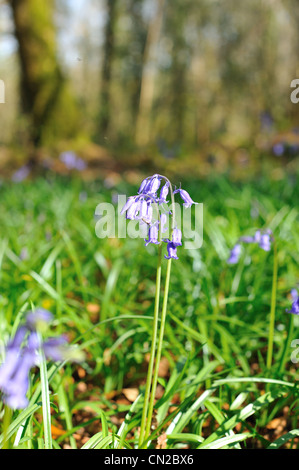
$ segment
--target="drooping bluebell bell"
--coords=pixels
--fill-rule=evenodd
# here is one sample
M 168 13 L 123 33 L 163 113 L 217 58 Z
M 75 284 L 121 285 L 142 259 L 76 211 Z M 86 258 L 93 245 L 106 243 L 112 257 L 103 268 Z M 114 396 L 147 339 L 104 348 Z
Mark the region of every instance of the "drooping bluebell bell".
M 137 192 L 139 194 L 143 193 L 145 188 L 146 188 L 146 186 L 148 182 L 148 178 L 147 178 L 142 181 L 140 186 Z M 131 197 L 133 197 L 132 195 Z
M 168 255 L 165 255 L 165 259 L 171 259 L 169 258 L 175 259 L 179 259 L 177 255 L 177 245 L 176 245 L 172 242 L 168 242 L 167 247 L 167 249 Z
M 156 197 L 158 189 L 159 189 L 161 182 L 161 176 L 156 174 L 152 176 L 154 177 L 149 178 L 148 182 L 144 191 L 146 193 L 155 197 Z
M 143 220 L 144 220 L 144 222 L 150 225 L 152 221 L 153 214 L 153 210 L 152 205 L 150 201 L 147 202 L 147 207 L 146 214 Z
M 146 240 L 145 241 L 145 245 L 146 247 L 149 243 L 158 244 L 160 243 L 159 238 L 159 224 L 160 223 L 156 222 L 149 227 L 148 235 L 148 239 Z
M 166 199 L 168 195 L 169 191 L 169 182 L 166 182 L 162 188 L 161 187 L 160 196 L 159 202 L 162 203 L 166 203 L 167 201 Z
M 294 315 L 299 315 L 299 297 L 298 292 L 296 289 L 292 289 L 291 294 L 293 300 L 292 305 L 290 310 L 286 310 L 287 313 L 296 314 Z
M 129 219 L 133 220 L 136 219 L 139 212 L 140 207 L 141 203 L 140 199 L 135 198 L 133 202 L 132 202 L 126 212 L 126 218 Z
M 174 194 L 179 193 L 184 203 L 183 204 L 184 207 L 187 208 L 191 207 L 193 204 L 197 204 L 198 203 L 194 202 L 187 191 L 181 188 L 174 190 Z
M 71 348 L 64 337 L 49 338 L 44 341 L 41 338 L 40 331 L 44 330 L 53 317 L 49 311 L 42 309 L 38 309 L 34 312 L 28 312 L 25 323 L 18 328 L 14 337 L 7 345 L 5 353 L 5 360 L 0 369 L 0 392 L 2 392 L 4 402 L 10 407 L 14 409 L 20 409 L 25 408 L 28 404 L 27 394 L 29 383 L 30 370 L 41 361 L 40 353 L 42 350 L 46 358 L 55 361 L 60 361 L 70 359 L 75 361 L 83 359 L 83 355 Z
M 123 208 L 122 208 L 120 213 L 121 215 L 128 211 L 131 206 L 134 202 L 135 201 L 135 197 L 134 196 L 130 196 L 126 202 Z
M 147 201 L 143 198 L 141 198 L 139 202 L 138 208 L 138 212 L 136 215 L 136 219 L 143 219 L 147 217 L 148 215 L 148 205 Z
M 176 227 L 175 227 L 172 234 L 172 242 L 175 246 L 179 246 L 182 245 L 182 234 L 181 230 Z

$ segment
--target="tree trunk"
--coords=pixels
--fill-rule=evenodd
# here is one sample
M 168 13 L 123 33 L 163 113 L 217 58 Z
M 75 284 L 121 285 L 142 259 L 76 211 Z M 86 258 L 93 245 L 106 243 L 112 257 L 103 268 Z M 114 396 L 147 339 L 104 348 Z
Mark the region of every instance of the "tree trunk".
M 144 54 L 143 67 L 141 82 L 139 108 L 136 125 L 136 134 L 135 141 L 138 146 L 143 146 L 147 144 L 150 138 L 150 117 L 154 95 L 156 64 L 156 53 L 162 27 L 164 4 L 165 6 L 165 0 L 156 0 L 155 14 L 149 24 L 147 37 Z
M 79 129 L 78 109 L 57 60 L 56 49 L 56 33 L 53 20 L 54 10 L 54 0 L 43 2 L 39 0 L 10 0 L 13 14 L 15 29 L 15 35 L 18 42 L 18 52 L 20 61 L 21 77 L 21 102 L 24 113 L 28 116 L 30 125 L 30 139 L 35 147 L 52 142 L 57 139 L 71 138 Z
M 117 7 L 117 0 L 107 0 L 107 13 L 108 17 L 106 22 L 105 37 L 104 54 L 102 70 L 101 93 L 101 105 L 100 128 L 101 141 L 105 138 L 109 128 L 111 117 L 111 106 L 110 91 L 113 61 L 115 52 L 115 30 Z

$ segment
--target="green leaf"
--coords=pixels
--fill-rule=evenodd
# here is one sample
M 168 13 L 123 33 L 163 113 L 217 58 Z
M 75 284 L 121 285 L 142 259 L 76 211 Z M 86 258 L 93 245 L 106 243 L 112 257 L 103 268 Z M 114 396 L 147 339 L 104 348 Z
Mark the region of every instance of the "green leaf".
M 201 406 L 205 403 L 205 400 L 216 390 L 213 388 L 211 388 L 202 393 L 195 401 L 190 407 L 188 407 L 186 411 L 182 411 L 178 413 L 166 431 L 166 434 L 173 434 L 180 433 L 185 427 L 189 422 L 194 414 L 199 408 Z
M 204 438 L 198 435 L 197 435 L 190 433 L 171 433 L 173 434 L 168 434 L 167 437 L 168 440 L 173 440 L 183 442 L 187 441 L 188 442 L 193 442 L 197 443 L 199 442 L 203 442 Z
M 264 407 L 267 406 L 279 397 L 283 395 L 283 391 L 267 392 L 252 403 L 248 405 L 243 409 L 239 411 L 233 416 L 222 423 L 217 430 L 213 433 L 204 441 L 203 445 L 209 444 L 219 438 L 219 437 L 224 435 L 235 427 L 237 423 L 246 419 L 250 416 L 254 414 Z M 198 447 L 201 448 L 202 444 Z
M 41 403 L 36 403 L 30 406 L 29 406 L 20 413 L 18 415 L 14 420 L 9 426 L 6 435 L 6 441 L 10 439 L 18 430 L 22 423 L 26 421 L 28 417 L 32 415 L 41 407 Z M 3 447 L 4 441 L 4 437 L 2 433 L 0 436 L 0 447 Z
M 269 445 L 267 448 L 268 449 L 278 449 L 288 441 L 296 437 L 299 437 L 299 429 L 295 429 L 293 430 L 292 430 L 280 437 Z
M 205 443 L 205 442 L 199 446 L 202 449 L 218 449 L 229 446 L 232 444 L 235 444 L 245 440 L 252 436 L 252 434 L 248 433 L 243 433 L 239 434 L 235 434 L 218 439 L 210 443 Z

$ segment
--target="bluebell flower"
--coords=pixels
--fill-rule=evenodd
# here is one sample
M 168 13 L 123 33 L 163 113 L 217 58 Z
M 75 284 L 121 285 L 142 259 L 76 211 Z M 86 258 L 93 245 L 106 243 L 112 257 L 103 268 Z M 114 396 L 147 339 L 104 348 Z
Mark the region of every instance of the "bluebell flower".
M 175 259 L 179 259 L 177 255 L 177 246 L 172 242 L 168 242 L 167 246 L 167 250 L 168 254 L 167 257 L 165 254 L 165 259 L 171 259 L 169 258 Z
M 156 174 L 148 180 L 148 182 L 143 192 L 144 192 L 151 195 L 156 196 L 156 194 L 160 186 L 161 182 L 161 178 L 160 176 Z
M 230 256 L 228 260 L 227 259 L 228 264 L 234 264 L 238 263 L 241 253 L 241 246 L 238 242 L 233 248 L 230 253 Z
M 230 264 L 236 264 L 239 260 L 241 252 L 241 243 L 257 243 L 262 250 L 267 251 L 271 251 L 272 232 L 269 230 L 260 231 L 262 230 L 257 230 L 253 236 L 244 236 L 240 237 L 234 248 L 231 251 L 230 256 L 227 262 Z
M 159 226 L 161 223 L 161 233 L 165 233 L 167 229 L 166 227 L 167 217 L 165 213 L 161 210 L 159 206 L 168 202 L 167 197 L 170 190 L 172 194 L 179 193 L 183 201 L 183 205 L 187 208 L 197 203 L 193 201 L 187 191 L 181 188 L 173 191 L 172 186 L 167 178 L 158 174 L 154 174 L 153 176 L 143 179 L 136 196 L 132 196 L 128 198 L 120 213 L 125 214 L 127 219 L 135 220 L 148 225 L 148 238 L 144 240 L 146 246 L 150 243 L 159 244 Z M 168 258 L 178 259 L 176 253 L 176 247 L 182 245 L 182 232 L 177 228 L 173 228 L 172 233 L 171 240 L 165 239 L 161 241 L 167 242 Z M 155 204 L 158 209 L 158 219 L 154 218 L 153 213 L 153 207 Z M 164 179 L 164 185 L 160 185 Z M 174 217 L 172 212 L 168 213 Z M 175 221 L 172 221 L 172 227 Z
M 148 202 L 147 205 L 147 209 L 146 214 L 143 220 L 148 224 L 151 224 L 153 215 L 153 210 L 152 206 L 150 202 Z
M 181 189 L 176 189 L 174 192 L 174 194 L 179 193 L 184 203 L 183 205 L 185 208 L 189 208 L 190 207 L 194 204 L 198 204 L 194 202 L 186 190 L 179 188 Z
M 274 144 L 272 148 L 274 154 L 278 157 L 282 156 L 285 150 L 285 144 L 283 142 L 279 142 L 275 144 Z
M 291 294 L 291 295 L 293 299 L 292 305 L 290 310 L 286 310 L 287 313 L 296 314 L 294 315 L 299 315 L 299 297 L 298 293 L 296 289 L 292 289 Z
M 141 198 L 139 202 L 138 211 L 137 215 L 136 213 L 136 218 L 138 219 L 142 219 L 147 218 L 148 214 L 148 205 L 147 201 L 143 198 Z
M 39 346 L 39 342 L 37 334 L 35 332 L 31 332 L 27 340 L 26 345 L 22 346 L 21 345 L 20 339 L 24 340 L 27 331 L 22 327 L 17 332 L 15 338 L 7 347 L 5 362 L 0 369 L 0 390 L 3 392 L 5 401 L 11 408 L 16 409 L 27 407 L 28 401 L 26 395 L 29 383 L 29 374 L 30 370 L 36 363 L 38 355 L 36 351 Z
M 271 249 L 271 240 L 270 235 L 266 233 L 267 234 L 262 234 L 261 237 L 259 244 L 260 248 L 261 248 L 266 251 L 270 251 Z
M 59 157 L 60 161 L 62 161 L 67 168 L 71 170 L 74 169 L 79 171 L 83 171 L 86 167 L 86 163 L 81 158 L 77 156 L 75 152 L 71 151 L 66 151 L 61 153 Z
M 21 346 L 25 338 L 27 331 L 26 327 L 20 327 L 17 331 L 14 337 L 8 344 L 6 348 L 6 356 L 4 364 L 0 367 L 0 390 L 5 390 L 6 385 L 11 377 L 14 373 L 19 362 Z
M 182 245 L 182 234 L 180 229 L 176 228 L 174 228 L 172 235 L 172 243 L 176 246 Z
M 51 359 L 52 361 L 57 362 L 66 360 L 68 348 L 68 344 L 67 340 L 64 336 L 61 336 L 57 337 L 52 337 L 43 342 L 43 350 L 45 355 L 47 359 Z
M 145 240 L 145 245 L 146 247 L 149 243 L 158 244 L 160 243 L 158 239 L 159 233 L 159 226 L 157 222 L 155 223 L 149 227 L 148 238 L 148 240 Z
M 26 314 L 26 325 L 31 331 L 35 331 L 37 330 L 39 331 L 49 324 L 52 320 L 53 318 L 53 314 L 49 311 L 42 308 L 37 308 L 33 313 L 32 311 Z
M 148 184 L 149 186 L 150 180 L 152 178 L 148 177 L 144 179 L 141 184 L 139 188 L 137 193 L 139 194 L 143 194 L 144 192 L 146 195 Z
M 7 405 L 14 409 L 20 409 L 25 408 L 28 404 L 27 394 L 29 382 L 30 370 L 41 361 L 40 353 L 42 350 L 46 358 L 55 361 L 60 361 L 69 359 L 74 360 L 83 360 L 83 355 L 67 345 L 67 341 L 64 337 L 50 338 L 44 342 L 41 338 L 40 327 L 44 330 L 44 326 L 52 319 L 52 314 L 44 309 L 38 309 L 34 312 L 28 312 L 25 323 L 19 327 L 13 339 L 8 343 L 5 353 L 5 360 L 0 369 L 0 390 L 3 395 L 3 399 Z
M 135 198 L 133 202 L 130 206 L 126 212 L 126 218 L 129 219 L 133 220 L 136 219 L 140 209 L 141 202 L 140 200 Z
M 161 189 L 160 194 L 160 198 L 159 202 L 162 203 L 167 203 L 166 199 L 169 192 L 169 184 L 167 181 Z
M 31 368 L 35 365 L 35 361 L 34 357 L 31 352 L 27 349 L 19 359 L 18 363 L 16 367 L 12 372 L 12 375 L 8 379 L 5 384 L 3 388 L 4 398 L 5 403 L 12 409 L 20 409 L 25 408 L 28 404 L 28 399 L 26 396 L 29 384 L 29 375 Z
M 131 206 L 134 202 L 135 201 L 135 197 L 134 196 L 130 196 L 126 202 L 123 208 L 122 208 L 120 213 L 121 215 L 125 213 Z
M 12 176 L 12 181 L 15 182 L 21 182 L 23 181 L 29 176 L 30 172 L 30 168 L 28 165 L 24 165 L 14 172 Z

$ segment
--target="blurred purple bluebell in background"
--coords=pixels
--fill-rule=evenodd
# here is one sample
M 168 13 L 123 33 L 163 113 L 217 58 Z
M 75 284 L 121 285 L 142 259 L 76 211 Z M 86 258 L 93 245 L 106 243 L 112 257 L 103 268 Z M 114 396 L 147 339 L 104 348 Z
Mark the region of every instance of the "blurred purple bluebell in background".
M 228 264 L 234 264 L 238 263 L 241 253 L 241 243 L 255 243 L 259 245 L 259 247 L 265 251 L 271 251 L 272 232 L 268 229 L 264 230 L 257 230 L 253 236 L 243 236 L 239 238 L 239 239 L 231 251 L 228 260 L 227 259 Z
M 292 289 L 291 294 L 293 300 L 292 305 L 290 310 L 286 310 L 287 313 L 296 314 L 294 315 L 299 315 L 299 297 L 298 292 L 296 289 Z
M 13 173 L 12 178 L 11 178 L 13 182 L 18 183 L 23 181 L 28 177 L 30 173 L 30 169 L 29 165 L 24 165 L 18 169 Z
M 227 262 L 229 263 L 227 264 L 236 264 L 239 260 L 239 259 L 241 252 L 241 246 L 238 242 L 233 248 L 230 253 L 230 256 Z
M 35 366 L 39 364 L 42 359 L 40 353 L 42 351 L 46 358 L 55 361 L 61 361 L 68 360 L 79 361 L 83 359 L 84 355 L 68 345 L 67 340 L 63 336 L 51 337 L 46 340 L 42 339 L 41 333 L 47 329 L 53 316 L 49 311 L 40 308 L 32 312 L 28 312 L 25 323 L 18 328 L 13 338 L 8 343 L 5 350 L 5 358 L 4 362 L 0 367 L 0 392 L 2 392 L 4 402 L 12 409 L 20 409 L 25 408 L 28 404 L 27 392 L 29 386 L 30 370 Z
M 60 154 L 59 158 L 61 162 L 63 162 L 66 167 L 70 170 L 75 170 L 82 171 L 87 168 L 85 167 L 87 166 L 85 162 L 81 158 L 77 156 L 75 152 L 71 151 L 65 151 Z

